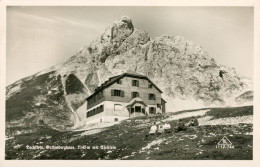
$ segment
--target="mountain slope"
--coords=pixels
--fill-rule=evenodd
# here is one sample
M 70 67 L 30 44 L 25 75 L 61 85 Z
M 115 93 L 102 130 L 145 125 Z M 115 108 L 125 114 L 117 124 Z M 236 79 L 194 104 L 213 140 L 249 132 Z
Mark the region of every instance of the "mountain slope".
M 58 129 L 66 129 L 80 125 L 81 121 L 84 117 L 83 110 L 78 110 L 84 103 L 86 97 L 93 93 L 94 89 L 110 77 L 128 71 L 134 71 L 141 74 L 146 75 L 159 87 L 164 91 L 163 96 L 167 102 L 167 112 L 174 111 L 186 108 L 197 108 L 207 106 L 218 106 L 243 105 L 243 101 L 235 99 L 247 91 L 252 91 L 253 82 L 249 79 L 236 73 L 235 69 L 220 65 L 203 50 L 202 47 L 180 36 L 163 36 L 155 38 L 151 38 L 145 31 L 136 29 L 129 17 L 122 17 L 106 29 L 96 40 L 85 46 L 77 53 L 68 60 L 64 62 L 26 78 L 18 81 L 7 87 L 7 93 L 6 100 L 8 105 L 6 109 L 8 124 L 16 120 L 22 124 L 22 121 L 17 120 L 16 116 L 11 113 L 15 112 L 21 114 L 21 117 L 25 117 L 28 112 L 37 117 L 29 122 L 37 123 L 38 117 L 36 113 L 42 113 L 47 114 L 46 109 L 31 107 L 39 103 L 31 100 L 37 98 L 39 91 L 32 92 L 31 82 L 36 83 L 32 86 L 39 89 L 46 89 L 46 92 L 41 94 L 43 98 L 49 99 L 48 95 L 57 97 L 54 91 L 48 92 L 54 87 L 51 83 L 59 84 L 59 88 L 55 91 L 60 95 L 61 99 L 55 100 L 54 104 L 46 104 L 53 107 L 52 111 L 62 106 L 66 108 L 61 110 L 69 116 L 63 121 L 71 124 L 60 123 L 61 118 L 55 116 L 61 112 L 53 112 L 54 121 L 51 125 L 47 120 L 47 124 Z M 14 99 L 20 98 L 21 95 L 31 95 L 29 102 L 24 99 L 18 102 Z M 25 110 L 18 106 L 26 106 Z M 253 100 L 248 98 L 247 103 Z M 47 78 L 41 78 L 46 75 Z M 63 124 L 62 128 L 58 126 Z M 50 72 L 51 76 L 47 77 Z M 223 70 L 223 74 L 219 73 Z
M 171 160 L 252 160 L 253 156 L 253 114 L 253 106 L 245 106 L 247 107 L 203 109 L 183 111 L 172 113 L 168 113 L 164 115 L 158 115 L 138 117 L 128 119 L 110 127 L 93 129 L 94 130 L 87 130 L 64 132 L 59 132 L 46 128 L 42 131 L 34 133 L 24 134 L 18 135 L 13 138 L 7 140 L 6 155 L 6 159 L 34 159 L 89 160 L 114 160 L 118 159 L 123 160 L 159 160 L 157 159 Z M 171 133 L 165 133 L 158 135 L 145 136 L 149 132 L 151 125 L 157 120 L 168 120 L 173 130 Z M 199 126 L 189 127 L 184 131 L 175 131 L 180 117 L 185 124 L 194 118 L 198 119 Z M 233 143 L 234 149 L 217 149 L 216 146 L 225 135 Z M 33 146 L 41 146 L 45 148 L 49 146 L 61 147 L 70 146 L 66 149 L 27 149 L 26 145 Z M 210 116 L 210 120 L 204 121 Z M 231 122 L 228 120 L 237 120 Z

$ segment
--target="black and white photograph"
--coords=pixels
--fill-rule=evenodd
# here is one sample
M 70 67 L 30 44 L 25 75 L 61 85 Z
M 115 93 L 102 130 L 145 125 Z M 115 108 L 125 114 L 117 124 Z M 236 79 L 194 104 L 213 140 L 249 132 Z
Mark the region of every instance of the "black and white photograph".
M 23 6 L 6 6 L 6 52 L 5 109 L 5 141 L 4 160 L 10 160 L 253 160 L 254 114 L 254 7 L 250 6 L 46 6 Z

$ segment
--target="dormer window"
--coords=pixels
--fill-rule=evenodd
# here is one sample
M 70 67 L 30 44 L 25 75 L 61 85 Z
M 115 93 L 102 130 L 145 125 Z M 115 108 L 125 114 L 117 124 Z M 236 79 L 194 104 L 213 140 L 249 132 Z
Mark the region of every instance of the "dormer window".
M 139 86 L 139 81 L 137 80 L 132 80 L 132 86 L 140 87 Z
M 117 82 L 117 84 L 122 84 L 122 80 L 120 78 Z

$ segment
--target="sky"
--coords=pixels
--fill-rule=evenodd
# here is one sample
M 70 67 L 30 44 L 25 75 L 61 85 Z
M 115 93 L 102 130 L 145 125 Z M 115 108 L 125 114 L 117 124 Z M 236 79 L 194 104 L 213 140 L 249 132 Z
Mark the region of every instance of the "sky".
M 82 47 L 99 37 L 106 27 L 110 25 L 116 20 L 124 16 L 128 16 L 131 18 L 135 28 L 141 29 L 149 33 L 151 37 L 156 37 L 164 35 L 173 35 L 182 36 L 200 45 L 205 50 L 215 59 L 217 63 L 234 68 L 241 74 L 248 77 L 253 78 L 253 42 L 254 36 L 253 32 L 254 24 L 253 7 L 133 7 L 97 7 L 93 6 L 83 7 L 28 7 L 9 6 L 7 9 L 7 17 L 6 68 L 6 84 L 9 85 L 17 80 L 35 73 L 62 62 L 74 55 Z

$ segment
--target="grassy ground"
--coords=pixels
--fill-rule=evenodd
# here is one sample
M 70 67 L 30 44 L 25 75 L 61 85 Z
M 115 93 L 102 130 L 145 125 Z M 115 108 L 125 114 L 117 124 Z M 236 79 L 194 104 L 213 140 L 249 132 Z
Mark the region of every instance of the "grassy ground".
M 163 159 L 167 160 L 188 159 L 232 159 L 248 160 L 252 159 L 253 136 L 249 135 L 253 129 L 252 124 L 224 125 L 208 125 L 189 128 L 185 131 L 171 133 L 151 136 L 147 137 L 145 136 L 149 131 L 151 123 L 158 120 L 161 120 L 176 114 L 177 113 L 146 117 L 138 117 L 129 119 L 106 129 L 102 132 L 90 135 L 82 135 L 83 131 L 73 132 L 59 132 L 47 128 L 39 127 L 38 133 L 29 133 L 15 136 L 6 141 L 6 159 L 138 159 L 142 160 L 149 159 Z M 251 115 L 253 106 L 248 107 L 215 109 L 213 114 L 210 110 L 207 114 L 219 118 L 221 114 L 231 112 L 232 117 L 244 115 Z M 227 136 L 234 146 L 234 149 L 224 149 L 216 148 L 216 144 L 220 141 L 223 136 Z M 26 148 L 27 145 L 32 146 L 36 145 L 46 147 L 47 145 L 52 146 L 74 146 L 75 149 L 33 149 L 31 150 Z M 172 127 L 176 127 L 176 121 L 170 121 Z M 110 149 L 102 149 L 102 146 L 110 146 Z M 186 118 L 182 121 L 187 122 L 192 118 Z M 90 149 L 84 147 L 78 148 L 80 146 L 90 146 Z M 193 112 L 192 110 L 184 112 Z M 227 113 L 226 117 L 230 116 Z

